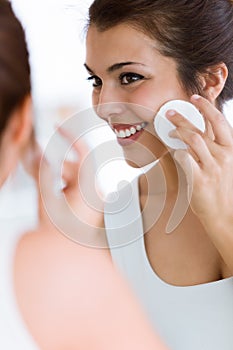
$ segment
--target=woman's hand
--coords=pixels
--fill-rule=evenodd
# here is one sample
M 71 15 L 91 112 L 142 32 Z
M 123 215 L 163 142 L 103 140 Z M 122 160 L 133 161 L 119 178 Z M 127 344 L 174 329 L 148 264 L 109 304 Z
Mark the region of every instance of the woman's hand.
M 75 156 L 76 161 L 69 161 L 65 159 L 60 164 L 61 169 L 57 169 L 55 173 L 53 168 L 46 158 L 46 151 L 41 157 L 39 170 L 38 185 L 39 192 L 42 205 L 40 205 L 40 220 L 42 225 L 53 226 L 69 238 L 84 245 L 93 246 L 106 246 L 105 236 L 102 231 L 103 221 L 103 204 L 100 196 L 95 187 L 95 172 L 93 156 L 84 142 L 80 140 L 76 141 L 74 136 L 60 127 L 59 132 L 63 138 L 67 141 L 67 149 L 71 148 Z M 63 188 L 57 188 L 57 184 L 61 183 L 61 179 L 56 178 L 58 174 L 62 177 L 64 184 Z M 52 152 L 59 152 L 55 148 Z
M 232 215 L 233 201 L 233 136 L 232 129 L 225 117 L 210 103 L 204 98 L 194 95 L 191 100 L 194 105 L 200 110 L 206 121 L 206 132 L 203 133 L 198 130 L 183 117 L 177 113 L 171 116 L 168 115 L 168 119 L 177 127 L 173 136 L 180 138 L 188 145 L 188 151 L 178 150 L 173 155 L 185 172 L 189 179 L 189 184 L 192 185 L 191 204 L 193 210 L 198 217 L 202 220 L 217 220 L 219 216 L 222 218 Z
M 96 186 L 95 177 L 96 173 L 94 163 L 93 152 L 90 151 L 84 141 L 80 140 L 76 141 L 73 136 L 68 133 L 65 129 L 59 127 L 59 131 L 62 137 L 71 145 L 71 149 L 75 155 L 76 161 L 64 160 L 62 167 L 62 178 L 65 185 L 62 190 L 66 200 L 71 209 L 79 219 L 91 226 L 96 227 L 101 227 L 103 220 L 103 203 L 101 199 L 101 194 Z
M 217 110 L 213 105 L 204 98 L 194 94 L 190 101 L 200 110 L 206 121 L 206 130 L 204 134 L 198 130 L 184 118 L 180 114 L 172 112 L 167 114 L 168 119 L 176 126 L 176 130 L 171 136 L 181 138 L 188 146 L 188 150 L 175 150 L 174 157 L 183 169 L 188 180 L 190 192 L 190 204 L 193 211 L 200 220 L 222 255 L 226 257 L 227 244 L 229 244 L 232 252 L 233 248 L 233 133 L 232 128 L 222 113 Z M 230 265 L 233 273 L 233 262 L 229 252 Z

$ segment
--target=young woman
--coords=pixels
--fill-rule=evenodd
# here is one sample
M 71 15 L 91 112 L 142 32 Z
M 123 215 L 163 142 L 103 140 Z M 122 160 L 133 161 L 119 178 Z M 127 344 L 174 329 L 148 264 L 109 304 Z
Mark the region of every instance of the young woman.
M 232 130 L 222 113 L 223 104 L 233 96 L 233 3 L 228 0 L 195 0 L 191 1 L 145 0 L 95 0 L 90 8 L 87 36 L 87 53 L 85 65 L 90 75 L 89 80 L 93 81 L 93 104 L 97 114 L 109 124 L 123 150 L 126 160 L 130 165 L 141 167 L 155 160 L 160 160 L 149 171 L 123 190 L 119 196 L 120 202 L 107 203 L 105 215 L 105 227 L 113 259 L 125 273 L 141 299 L 152 321 L 172 349 L 231 349 L 233 345 L 232 325 L 233 321 L 233 206 L 233 135 Z M 206 123 L 206 132 L 201 132 L 174 110 L 170 110 L 166 116 L 177 127 L 171 136 L 182 139 L 188 146 L 187 150 L 171 151 L 163 144 L 154 130 L 153 124 L 154 118 L 161 106 L 168 101 L 177 99 L 190 102 L 201 111 Z
M 66 238 L 50 222 L 43 207 L 41 205 L 39 226 L 24 232 L 19 228 L 10 232 L 0 232 L 0 348 L 6 350 L 26 350 L 41 349 L 45 350 L 100 349 L 165 349 L 147 323 L 143 314 L 125 284 L 114 270 L 107 251 L 83 247 Z M 34 177 L 39 188 L 38 170 L 41 157 L 36 149 L 33 134 L 30 89 L 30 70 L 28 62 L 28 54 L 23 29 L 12 11 L 10 3 L 5 0 L 0 0 L 0 169 L 0 184 L 1 186 L 21 158 L 25 165 Z M 62 200 L 53 195 L 50 169 L 47 163 L 43 162 L 40 171 L 40 189 L 49 206 L 53 208 L 65 226 L 69 218 L 63 213 L 66 209 Z M 74 193 L 79 194 L 75 175 L 67 177 L 66 195 L 75 206 Z M 100 218 L 91 210 L 88 214 L 90 225 L 96 225 Z M 77 150 L 81 162 L 85 157 L 85 148 L 79 143 Z M 78 211 L 82 212 L 84 208 L 79 195 L 77 199 Z M 82 226 L 74 226 L 73 231 L 79 231 Z

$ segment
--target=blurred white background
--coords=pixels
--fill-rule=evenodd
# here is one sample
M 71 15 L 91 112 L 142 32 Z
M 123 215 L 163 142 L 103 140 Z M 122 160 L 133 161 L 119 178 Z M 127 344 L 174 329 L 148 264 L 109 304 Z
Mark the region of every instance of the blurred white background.
M 87 75 L 83 65 L 85 61 L 85 29 L 88 8 L 93 0 L 11 0 L 14 10 L 25 28 L 30 54 L 30 60 L 32 71 L 33 96 L 35 107 L 35 120 L 37 137 L 44 148 L 54 130 L 54 124 L 61 121 L 79 111 L 90 108 L 91 104 L 91 87 L 86 79 Z M 2 219 L 14 216 L 21 216 L 34 215 L 36 209 L 34 204 L 35 194 L 33 183 L 20 168 L 17 173 L 9 180 L 0 196 L 0 218 Z M 120 157 L 98 170 L 98 180 L 103 192 L 107 193 L 117 188 L 117 184 L 123 179 L 129 181 L 139 172 L 130 168 L 124 163 L 120 148 L 116 145 L 116 153 Z M 108 127 L 100 127 L 97 132 L 89 134 L 89 140 L 93 147 L 104 141 L 113 139 L 113 135 Z M 227 116 L 233 115 L 232 103 L 226 108 Z M 98 123 L 98 119 L 92 113 L 93 123 Z M 9 191 L 13 191 L 14 195 L 9 196 Z

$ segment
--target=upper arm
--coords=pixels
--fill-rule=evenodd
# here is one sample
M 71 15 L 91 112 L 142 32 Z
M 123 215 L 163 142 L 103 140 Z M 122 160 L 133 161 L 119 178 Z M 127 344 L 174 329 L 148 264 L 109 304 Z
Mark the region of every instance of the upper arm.
M 30 332 L 42 350 L 83 350 L 88 349 L 93 350 L 156 349 L 165 349 L 153 332 L 136 300 L 125 282 L 114 268 L 108 250 L 86 248 L 78 245 L 61 236 L 61 238 L 45 237 L 41 234 L 37 238 L 33 235 L 21 243 L 16 259 L 16 292 L 21 312 Z
M 114 268 L 104 259 L 98 259 L 93 267 L 88 266 L 86 271 L 89 277 L 82 275 L 83 282 L 81 287 L 77 289 L 78 300 L 76 297 L 76 315 L 77 319 L 73 328 L 74 342 L 74 348 L 79 341 L 78 336 L 75 340 L 75 333 L 77 327 L 81 327 L 82 331 L 81 341 L 83 342 L 81 349 L 102 350 L 116 350 L 132 349 L 136 350 L 153 349 L 164 350 L 165 348 L 153 331 L 142 310 L 133 294 L 125 282 Z

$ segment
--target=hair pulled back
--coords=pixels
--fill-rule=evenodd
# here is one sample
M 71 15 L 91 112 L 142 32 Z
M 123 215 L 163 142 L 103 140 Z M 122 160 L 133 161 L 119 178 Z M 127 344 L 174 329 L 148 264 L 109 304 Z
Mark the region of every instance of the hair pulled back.
M 95 25 L 100 31 L 104 31 L 122 23 L 127 24 L 141 31 L 157 41 L 161 53 L 166 56 L 174 58 L 177 63 L 178 75 L 181 82 L 185 89 L 191 94 L 196 93 L 203 94 L 200 83 L 200 74 L 208 72 L 208 68 L 224 62 L 228 68 L 229 74 L 225 86 L 217 100 L 220 109 L 225 101 L 233 98 L 233 1 L 227 0 L 95 0 L 89 10 L 89 26 Z

